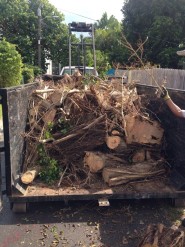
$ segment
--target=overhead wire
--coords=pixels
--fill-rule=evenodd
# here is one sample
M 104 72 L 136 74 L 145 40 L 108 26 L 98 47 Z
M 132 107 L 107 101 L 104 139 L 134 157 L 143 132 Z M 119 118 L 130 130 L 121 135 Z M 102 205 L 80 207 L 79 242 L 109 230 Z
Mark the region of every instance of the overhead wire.
M 92 18 L 81 15 L 67 10 L 61 9 L 59 10 L 64 11 L 78 16 L 91 20 L 95 21 L 99 21 L 100 20 L 96 20 Z

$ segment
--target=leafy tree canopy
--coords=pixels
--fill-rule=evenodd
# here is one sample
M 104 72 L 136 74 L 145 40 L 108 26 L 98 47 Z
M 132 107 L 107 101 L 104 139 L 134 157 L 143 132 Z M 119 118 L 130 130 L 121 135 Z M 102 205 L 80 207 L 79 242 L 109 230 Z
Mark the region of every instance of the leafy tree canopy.
M 0 43 L 0 86 L 1 88 L 13 86 L 18 85 L 20 84 L 22 77 L 22 60 L 20 55 L 17 51 L 15 45 L 10 44 L 10 43 L 3 39 Z
M 138 40 L 140 39 L 144 41 L 148 35 L 148 41 L 145 45 L 144 50 L 145 59 L 154 63 L 159 64 L 163 67 L 176 68 L 178 67 L 178 62 L 180 58 L 177 56 L 176 51 L 179 50 L 179 44 L 185 44 L 185 21 L 184 17 L 185 13 L 185 9 L 184 0 L 170 0 L 172 1 L 164 0 L 126 0 L 125 4 L 122 9 L 124 17 L 123 23 L 124 34 L 129 42 L 137 49 L 136 45 Z
M 37 49 L 38 51 L 38 9 L 40 6 L 42 15 L 41 17 L 42 37 L 41 41 L 42 49 L 42 63 L 44 64 L 45 58 L 51 58 L 57 61 L 61 61 L 63 59 L 61 51 L 65 48 L 67 42 L 68 30 L 67 25 L 63 23 L 64 19 L 64 15 L 60 13 L 57 9 L 46 0 L 13 0 L 9 1 L 5 0 L 0 0 L 0 29 L 4 38 L 9 42 L 17 45 L 17 50 L 21 53 L 24 63 L 32 64 L 37 65 L 38 54 Z
M 96 26 L 96 48 L 105 54 L 106 62 L 108 57 L 109 64 L 112 66 L 112 64 L 119 64 L 117 63 L 125 64 L 126 60 L 125 54 L 126 50 L 123 46 L 121 42 L 121 38 L 122 34 L 121 25 L 118 21 L 113 15 L 108 18 L 106 11 L 102 16 L 102 17 Z

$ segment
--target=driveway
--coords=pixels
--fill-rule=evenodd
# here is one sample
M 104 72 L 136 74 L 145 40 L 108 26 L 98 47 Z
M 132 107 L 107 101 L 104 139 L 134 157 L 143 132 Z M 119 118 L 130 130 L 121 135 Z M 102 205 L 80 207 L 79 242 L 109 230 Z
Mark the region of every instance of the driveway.
M 182 213 L 182 209 L 173 208 L 168 200 L 136 200 L 130 201 L 126 200 L 118 200 L 111 201 L 109 207 L 99 207 L 96 201 L 86 201 L 70 202 L 68 206 L 60 202 L 34 203 L 29 205 L 29 209 L 27 213 L 20 214 L 16 214 L 11 211 L 9 205 L 8 200 L 4 195 L 3 209 L 0 216 L 0 231 L 1 247 L 41 246 L 54 247 L 52 246 L 71 247 L 79 246 L 84 247 L 122 247 L 120 246 L 136 247 L 141 239 L 144 232 L 149 224 L 163 223 L 167 226 L 171 226 L 175 222 L 180 219 Z

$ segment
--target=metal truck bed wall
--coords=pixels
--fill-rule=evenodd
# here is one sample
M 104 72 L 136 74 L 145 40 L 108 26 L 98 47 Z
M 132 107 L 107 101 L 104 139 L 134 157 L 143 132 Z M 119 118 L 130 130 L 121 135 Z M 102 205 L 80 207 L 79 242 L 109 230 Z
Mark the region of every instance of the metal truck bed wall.
M 172 178 L 176 177 L 176 182 L 182 184 L 178 189 L 172 181 L 165 182 L 160 180 L 152 181 L 149 183 L 139 183 L 135 186 L 132 184 L 110 188 L 100 180 L 100 184 L 95 187 L 79 189 L 80 188 L 55 188 L 34 182 L 31 186 L 25 187 L 19 182 L 19 176 L 24 155 L 24 139 L 21 135 L 25 132 L 26 126 L 28 103 L 29 97 L 33 90 L 37 88 L 38 83 L 34 83 L 12 88 L 0 89 L 0 94 L 2 97 L 3 112 L 5 152 L 6 168 L 6 184 L 8 196 L 11 202 L 20 202 L 41 201 L 52 200 L 50 201 L 61 200 L 94 199 L 105 198 L 117 199 L 152 198 L 185 198 L 185 186 L 184 188 L 185 178 L 185 119 L 179 119 L 172 114 L 164 103 L 162 99 L 157 99 L 155 94 L 156 88 L 151 86 L 141 85 L 137 85 L 137 89 L 139 94 L 143 95 L 142 100 L 148 103 L 146 106 L 153 114 L 156 118 L 160 119 L 162 126 L 165 130 L 166 146 L 166 153 L 165 153 L 172 171 Z M 169 92 L 174 101 L 181 107 L 185 109 L 185 91 L 175 90 L 169 90 Z

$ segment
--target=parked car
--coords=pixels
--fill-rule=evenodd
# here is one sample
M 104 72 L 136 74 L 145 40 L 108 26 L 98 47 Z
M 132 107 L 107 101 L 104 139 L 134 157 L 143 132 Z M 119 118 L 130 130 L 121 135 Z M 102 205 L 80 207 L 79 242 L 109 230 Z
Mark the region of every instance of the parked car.
M 71 66 L 71 70 L 70 72 L 70 67 L 68 66 L 64 66 L 66 67 L 63 67 L 60 73 L 60 75 L 64 75 L 66 73 L 70 75 L 74 74 L 75 71 L 79 71 L 82 75 L 86 74 L 91 75 L 98 76 L 98 72 L 93 68 L 95 67 L 85 67 L 85 74 L 84 71 L 84 66 Z

